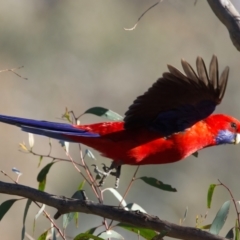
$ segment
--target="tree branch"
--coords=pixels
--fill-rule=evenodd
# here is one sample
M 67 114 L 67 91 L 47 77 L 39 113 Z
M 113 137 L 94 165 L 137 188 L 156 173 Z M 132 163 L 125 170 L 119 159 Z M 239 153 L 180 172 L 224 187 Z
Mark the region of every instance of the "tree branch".
M 151 229 L 159 232 L 162 231 L 166 231 L 169 237 L 181 239 L 186 240 L 203 240 L 228 240 L 222 237 L 214 235 L 196 228 L 180 226 L 160 219 L 157 217 L 142 213 L 138 211 L 127 211 L 121 208 L 114 206 L 110 206 L 97 203 L 87 200 L 86 201 L 62 197 L 51 194 L 34 189 L 23 185 L 17 184 L 7 183 L 0 181 L 0 193 L 2 193 L 24 197 L 25 197 L 34 201 L 40 202 L 53 207 L 57 209 L 62 214 L 72 212 L 82 212 L 88 214 L 92 214 L 100 216 L 105 218 L 112 219 L 117 221 L 135 226 L 140 227 Z
M 239 52 L 240 50 L 240 16 L 238 12 L 231 2 L 230 0 L 207 0 L 211 8 L 220 21 L 225 25 L 229 32 L 230 37 L 234 46 L 236 47 Z

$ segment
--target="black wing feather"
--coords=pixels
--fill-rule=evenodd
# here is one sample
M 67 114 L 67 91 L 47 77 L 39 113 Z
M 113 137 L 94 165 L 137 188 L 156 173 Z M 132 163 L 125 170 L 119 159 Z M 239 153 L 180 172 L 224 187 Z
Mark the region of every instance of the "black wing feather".
M 169 135 L 176 132 L 182 131 L 190 127 L 197 122 L 209 116 L 214 111 L 216 106 L 220 103 L 224 95 L 228 79 L 229 69 L 227 66 L 219 78 L 217 57 L 213 55 L 209 68 L 209 75 L 204 62 L 202 58 L 198 57 L 196 62 L 197 74 L 193 69 L 190 64 L 183 59 L 181 63 L 186 76 L 173 66 L 168 65 L 169 72 L 165 72 L 162 77 L 157 80 L 145 93 L 136 99 L 125 114 L 124 120 L 126 129 L 138 127 L 142 126 L 146 126 L 151 129 L 159 132 L 165 135 Z

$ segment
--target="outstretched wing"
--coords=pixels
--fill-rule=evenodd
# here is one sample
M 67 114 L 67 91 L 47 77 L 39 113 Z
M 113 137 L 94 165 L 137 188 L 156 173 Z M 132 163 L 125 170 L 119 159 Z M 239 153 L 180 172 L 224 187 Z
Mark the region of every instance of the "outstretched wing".
M 198 57 L 196 61 L 197 74 L 186 60 L 181 61 L 183 69 L 186 75 L 182 74 L 179 70 L 172 66 L 168 65 L 169 72 L 165 72 L 162 77 L 157 80 L 145 93 L 136 99 L 125 114 L 124 122 L 125 122 L 124 128 L 126 129 L 145 126 L 166 136 L 170 135 L 173 133 L 183 131 L 199 121 L 209 116 L 215 109 L 216 105 L 220 104 L 226 89 L 229 71 L 229 67 L 226 67 L 219 78 L 217 57 L 213 55 L 209 68 L 209 74 L 202 58 Z

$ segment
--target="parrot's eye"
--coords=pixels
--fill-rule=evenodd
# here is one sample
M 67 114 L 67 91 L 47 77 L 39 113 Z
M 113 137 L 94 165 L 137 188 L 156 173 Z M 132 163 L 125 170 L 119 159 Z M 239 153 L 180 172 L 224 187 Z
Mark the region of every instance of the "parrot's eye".
M 231 122 L 231 127 L 236 130 L 237 128 L 237 124 L 233 122 Z

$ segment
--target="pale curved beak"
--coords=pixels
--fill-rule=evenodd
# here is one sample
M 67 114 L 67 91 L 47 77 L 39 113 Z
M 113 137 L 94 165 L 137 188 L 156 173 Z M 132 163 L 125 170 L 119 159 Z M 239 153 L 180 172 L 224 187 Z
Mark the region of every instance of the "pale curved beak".
M 235 139 L 235 144 L 239 144 L 240 142 L 240 134 L 238 133 L 237 132 Z

